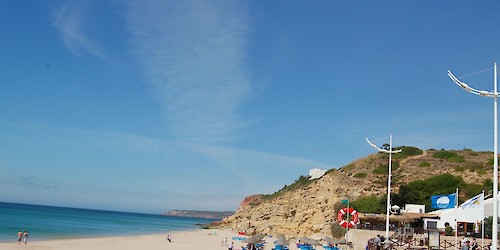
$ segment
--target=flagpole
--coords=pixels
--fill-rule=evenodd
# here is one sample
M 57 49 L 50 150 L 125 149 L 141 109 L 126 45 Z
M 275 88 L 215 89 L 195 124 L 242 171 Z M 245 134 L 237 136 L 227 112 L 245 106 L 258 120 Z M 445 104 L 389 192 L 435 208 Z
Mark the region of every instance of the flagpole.
M 481 229 L 482 233 L 481 231 L 482 237 L 482 246 L 484 249 L 484 223 L 485 211 L 484 196 L 485 192 L 483 189 L 483 193 L 482 196 L 483 194 L 482 209 L 482 223 L 481 227 L 482 231 Z
M 457 187 L 456 189 L 455 204 L 455 208 L 458 208 L 458 201 L 459 191 Z

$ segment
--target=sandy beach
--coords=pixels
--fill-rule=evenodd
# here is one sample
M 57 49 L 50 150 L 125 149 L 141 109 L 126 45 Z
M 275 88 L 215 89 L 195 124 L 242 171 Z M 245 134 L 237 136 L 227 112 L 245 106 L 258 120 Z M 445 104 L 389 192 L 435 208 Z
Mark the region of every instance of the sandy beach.
M 44 241 L 28 241 L 27 245 L 21 244 L 17 245 L 15 232 L 12 243 L 0 243 L 0 249 L 5 250 L 89 250 L 108 250 L 112 249 L 123 250 L 132 250 L 143 249 L 152 250 L 159 249 L 163 250 L 167 249 L 174 250 L 194 250 L 198 249 L 209 250 L 223 250 L 228 248 L 221 244 L 226 237 L 229 242 L 234 242 L 234 250 L 240 249 L 246 244 L 239 240 L 232 240 L 233 237 L 238 237 L 237 233 L 227 230 L 199 229 L 201 230 L 172 232 L 160 234 L 137 236 L 111 237 L 80 239 L 67 239 Z M 366 240 L 373 237 L 378 234 L 382 233 L 381 231 L 351 230 L 351 238 L 353 242 L 353 249 L 364 249 L 366 245 Z M 268 237 L 264 237 L 266 243 L 264 249 L 271 250 L 274 246 L 273 242 L 276 238 Z M 293 250 L 298 249 L 295 245 L 293 238 L 290 242 L 289 249 Z M 172 238 L 172 243 L 166 239 L 169 233 Z M 320 246 L 316 246 L 316 249 L 324 249 Z
M 0 243 L 0 249 L 5 250 L 88 250 L 108 250 L 112 249 L 121 250 L 136 250 L 140 249 L 155 250 L 169 250 L 195 250 L 199 249 L 208 250 L 222 250 L 229 249 L 221 244 L 226 237 L 229 242 L 234 242 L 234 249 L 237 250 L 246 244 L 239 240 L 232 240 L 233 237 L 238 237 L 237 233 L 227 230 L 201 230 L 183 231 L 169 233 L 172 237 L 172 242 L 167 241 L 167 233 L 163 234 L 159 234 L 138 236 L 112 237 L 93 238 L 83 239 L 68 239 L 44 241 L 28 241 L 27 245 L 21 244 L 17 244 L 15 235 L 13 235 L 13 242 L 9 243 Z M 350 235 L 353 245 L 353 250 L 361 249 L 365 249 L 366 243 L 368 239 L 384 232 L 380 231 L 359 230 L 351 230 Z M 276 238 L 266 237 L 264 250 L 271 250 L 274 246 L 273 242 Z M 298 249 L 295 245 L 293 238 L 290 242 L 289 249 L 293 250 Z M 443 237 L 443 240 L 454 241 L 454 237 Z M 316 246 L 316 249 L 324 249 L 320 246 Z
M 232 237 L 238 236 L 235 232 L 223 230 L 196 230 L 192 231 L 186 231 L 169 233 L 172 237 L 172 243 L 166 239 L 168 233 L 161 234 L 138 236 L 114 237 L 110 237 L 83 239 L 71 239 L 43 241 L 29 241 L 26 245 L 22 244 L 18 245 L 14 234 L 12 243 L 0 243 L 0 249 L 5 250 L 17 250 L 21 249 L 30 250 L 106 250 L 112 249 L 127 250 L 147 249 L 152 250 L 159 249 L 163 250 L 167 249 L 176 250 L 193 250 L 197 249 L 210 250 L 222 250 L 228 248 L 221 245 L 222 241 L 227 238 L 228 242 L 233 241 L 236 249 L 240 249 L 245 244 L 238 240 L 232 240 Z M 273 248 L 273 238 L 265 238 L 267 242 L 265 246 L 266 250 Z M 297 249 L 292 243 L 289 249 Z

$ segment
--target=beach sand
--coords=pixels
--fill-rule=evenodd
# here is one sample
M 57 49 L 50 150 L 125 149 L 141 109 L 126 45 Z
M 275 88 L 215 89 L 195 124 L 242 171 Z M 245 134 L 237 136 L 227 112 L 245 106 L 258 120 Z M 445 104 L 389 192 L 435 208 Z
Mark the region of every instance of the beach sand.
M 232 237 L 238 236 L 235 232 L 223 230 L 195 230 L 193 231 L 184 231 L 168 233 L 172 236 L 172 242 L 167 241 L 167 233 L 162 234 L 138 236 L 110 237 L 82 239 L 72 239 L 41 241 L 29 241 L 26 245 L 22 244 L 18 245 L 13 236 L 13 243 L 0 243 L 0 249 L 5 250 L 63 250 L 108 250 L 112 249 L 121 250 L 157 250 L 155 249 L 167 250 L 223 250 L 228 248 L 221 245 L 222 242 L 227 236 L 228 242 L 234 241 L 235 249 L 240 249 L 245 244 L 238 240 L 232 240 Z M 273 244 L 274 238 L 265 237 L 266 241 L 265 249 L 269 250 L 273 248 Z M 298 249 L 292 243 L 289 249 Z
M 14 232 L 12 243 L 0 243 L 0 249 L 5 250 L 90 250 L 155 250 L 222 250 L 229 249 L 221 244 L 226 237 L 229 242 L 234 242 L 234 250 L 239 249 L 246 244 L 239 240 L 232 240 L 233 237 L 238 237 L 237 233 L 227 230 L 199 229 L 201 230 L 171 232 L 160 234 L 137 236 L 111 237 L 80 239 L 67 239 L 44 241 L 29 241 L 26 245 L 22 244 L 18 245 L 16 241 L 16 236 Z M 353 250 L 358 250 L 365 249 L 367 240 L 384 232 L 378 231 L 356 230 L 351 230 L 351 241 L 354 241 Z M 275 238 L 265 237 L 266 244 L 264 250 L 271 250 L 274 246 Z M 290 242 L 289 249 L 293 250 L 298 249 L 295 245 L 293 238 Z M 166 239 L 169 233 L 172 238 L 172 243 Z M 316 246 L 316 249 L 323 249 L 322 246 Z

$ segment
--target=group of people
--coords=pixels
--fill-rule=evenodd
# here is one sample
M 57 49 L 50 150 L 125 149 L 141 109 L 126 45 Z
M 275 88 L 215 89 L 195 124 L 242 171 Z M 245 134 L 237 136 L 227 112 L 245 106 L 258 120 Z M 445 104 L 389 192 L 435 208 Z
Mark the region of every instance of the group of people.
M 18 233 L 18 244 L 21 244 L 21 242 L 24 242 L 24 244 L 27 244 L 28 234 L 26 230 L 23 232 L 21 229 Z
M 234 242 L 228 242 L 228 241 L 227 237 L 222 241 L 221 246 L 227 247 L 228 249 L 229 250 L 233 250 L 234 244 Z
M 475 238 L 472 238 L 472 241 L 467 239 L 468 238 L 463 237 L 462 241 L 461 242 L 461 250 L 476 250 L 478 248 L 478 244 Z
M 376 250 L 382 250 L 388 248 L 385 245 L 388 243 L 383 235 L 378 235 L 373 239 L 373 243 Z

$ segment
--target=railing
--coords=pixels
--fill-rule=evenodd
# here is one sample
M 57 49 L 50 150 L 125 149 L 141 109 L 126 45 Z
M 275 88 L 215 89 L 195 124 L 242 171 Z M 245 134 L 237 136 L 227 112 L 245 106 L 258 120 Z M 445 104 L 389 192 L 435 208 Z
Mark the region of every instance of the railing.
M 429 248 L 427 244 L 424 240 L 413 238 L 390 238 L 390 244 L 381 243 L 381 245 L 377 247 L 374 242 L 374 239 L 370 239 L 368 242 L 368 250 L 374 250 L 397 249 L 427 249 Z M 461 250 L 461 241 L 456 242 L 448 240 L 440 240 L 439 245 L 439 249 Z M 490 245 L 486 243 L 483 247 L 478 241 L 478 248 L 475 250 L 490 250 Z M 436 249 L 438 248 L 433 248 Z

